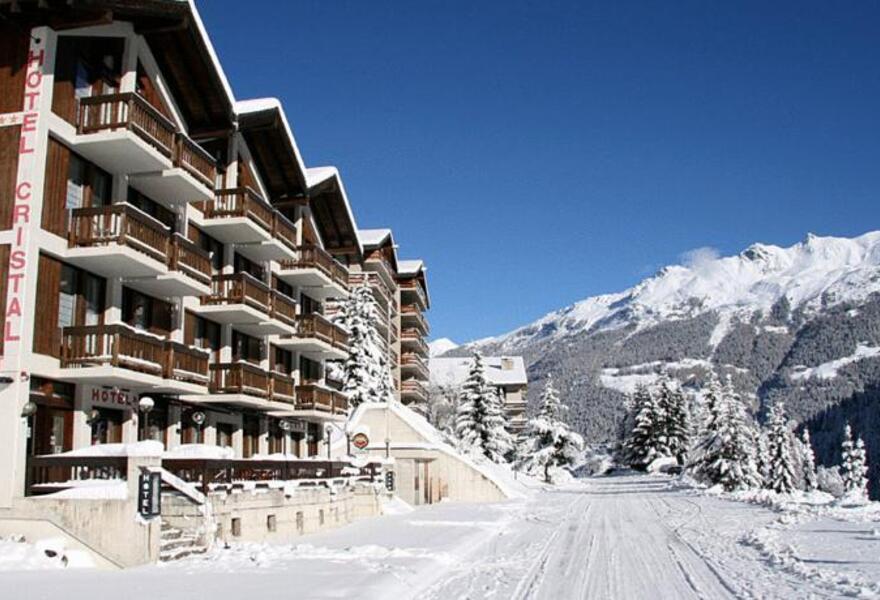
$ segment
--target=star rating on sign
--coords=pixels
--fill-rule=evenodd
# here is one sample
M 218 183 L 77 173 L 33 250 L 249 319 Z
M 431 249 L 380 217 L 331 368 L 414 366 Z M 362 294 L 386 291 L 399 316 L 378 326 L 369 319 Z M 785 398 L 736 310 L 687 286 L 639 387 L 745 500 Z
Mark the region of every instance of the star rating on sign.
M 0 127 L 18 125 L 22 124 L 23 120 L 23 113 L 20 112 L 16 113 L 12 113 L 0 114 Z

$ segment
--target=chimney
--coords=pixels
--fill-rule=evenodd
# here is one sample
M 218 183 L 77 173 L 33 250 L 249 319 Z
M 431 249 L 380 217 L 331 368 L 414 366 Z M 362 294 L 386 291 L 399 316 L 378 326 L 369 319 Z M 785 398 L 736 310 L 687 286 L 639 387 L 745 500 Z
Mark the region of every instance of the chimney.
M 514 369 L 514 362 L 512 358 L 508 357 L 502 357 L 501 362 L 502 370 L 508 371 Z

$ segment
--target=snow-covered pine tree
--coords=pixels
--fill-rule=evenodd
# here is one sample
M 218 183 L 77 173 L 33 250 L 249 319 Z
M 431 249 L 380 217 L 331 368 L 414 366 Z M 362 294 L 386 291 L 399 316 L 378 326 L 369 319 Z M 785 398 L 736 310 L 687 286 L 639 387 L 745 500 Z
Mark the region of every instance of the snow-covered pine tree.
M 701 436 L 711 432 L 717 431 L 723 416 L 723 403 L 721 383 L 716 374 L 713 373 L 705 390 L 702 395 L 704 420 L 701 425 Z
M 633 409 L 633 426 L 624 445 L 624 453 L 626 461 L 631 467 L 644 469 L 656 459 L 670 455 L 665 436 L 665 416 L 654 393 L 646 386 L 640 384 L 636 388 L 631 402 Z
M 690 441 L 689 436 L 690 431 L 689 410 L 686 397 L 679 383 L 664 376 L 659 382 L 657 395 L 659 405 L 663 415 L 663 434 L 669 455 L 675 457 L 679 464 L 685 464 Z
M 751 419 L 747 415 L 743 404 L 729 380 L 722 393 L 721 406 L 717 428 L 707 433 L 701 445 L 701 453 L 699 461 L 695 463 L 693 469 L 697 477 L 711 484 L 721 484 L 728 492 L 756 487 L 761 484 L 754 458 L 754 444 L 755 434 Z
M 766 431 L 760 427 L 755 427 L 752 432 L 753 438 L 753 446 L 755 450 L 755 458 L 756 470 L 758 477 L 758 485 L 765 488 L 768 478 L 769 452 L 769 445 Z
M 534 475 L 542 475 L 546 482 L 550 483 L 550 468 L 573 465 L 584 448 L 583 438 L 571 430 L 564 418 L 564 413 L 569 409 L 561 401 L 553 384 L 552 375 L 549 375 L 540 399 L 540 405 L 537 415 L 529 421 L 523 434 L 518 465 L 521 470 Z
M 864 445 L 860 437 L 854 442 L 850 425 L 847 424 L 844 431 L 844 440 L 842 444 L 842 476 L 845 494 L 867 500 L 867 474 L 868 470 Z
M 389 365 L 381 350 L 381 339 L 374 325 L 377 310 L 375 300 L 369 287 L 365 285 L 353 287 L 349 296 L 342 304 L 335 321 L 349 332 L 349 355 L 343 364 L 343 391 L 348 394 L 350 407 L 355 408 L 363 402 L 388 402 L 394 399 L 393 382 Z
M 793 464 L 792 449 L 792 437 L 784 407 L 783 402 L 777 402 L 771 407 L 767 430 L 767 448 L 768 454 L 766 462 L 767 468 L 765 486 L 775 492 L 780 493 L 790 493 L 796 489 L 796 481 Z
M 801 474 L 804 491 L 810 492 L 818 489 L 818 482 L 815 456 L 810 438 L 809 430 L 805 426 L 800 439 L 801 470 Z
M 483 357 L 475 352 L 468 377 L 461 387 L 455 421 L 455 431 L 461 445 L 466 451 L 479 452 L 495 462 L 503 462 L 506 456 L 512 452 L 514 445 L 514 440 L 506 428 L 499 392 L 488 383 L 485 376 Z

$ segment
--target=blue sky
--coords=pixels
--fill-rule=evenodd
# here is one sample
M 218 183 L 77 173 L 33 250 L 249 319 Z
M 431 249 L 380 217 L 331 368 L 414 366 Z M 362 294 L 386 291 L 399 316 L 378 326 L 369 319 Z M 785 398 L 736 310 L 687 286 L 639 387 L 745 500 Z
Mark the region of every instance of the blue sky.
M 807 234 L 853 236 L 878 227 L 880 204 L 880 9 L 879 3 L 563 2 L 559 1 L 451 2 L 274 1 L 224 2 L 202 0 L 199 7 L 238 99 L 273 95 L 283 100 L 307 164 L 339 166 L 361 228 L 392 226 L 403 257 L 423 257 L 429 265 L 433 335 L 461 341 L 501 333 L 586 296 L 622 290 L 695 248 L 708 246 L 730 255 L 757 241 L 790 246 Z

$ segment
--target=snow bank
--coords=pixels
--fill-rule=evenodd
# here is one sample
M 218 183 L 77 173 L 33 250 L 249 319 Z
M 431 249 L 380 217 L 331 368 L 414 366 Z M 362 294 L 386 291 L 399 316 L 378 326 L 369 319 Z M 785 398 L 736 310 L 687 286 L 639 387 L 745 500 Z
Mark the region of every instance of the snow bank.
M 103 444 L 89 446 L 55 455 L 55 456 L 78 457 L 159 457 L 163 456 L 164 446 L 161 442 L 151 440 L 125 444 L 121 443 Z
M 171 449 L 165 452 L 163 456 L 166 458 L 191 458 L 214 459 L 232 459 L 236 457 L 233 448 L 202 444 L 185 444 Z
M 128 489 L 127 482 L 123 480 L 74 480 L 56 484 L 51 486 L 63 486 L 67 489 L 49 494 L 35 496 L 34 499 L 38 501 L 42 499 L 83 499 L 106 500 L 126 500 L 128 496 Z
M 77 550 L 66 549 L 64 538 L 47 538 L 30 543 L 21 534 L 0 538 L 0 572 L 23 571 L 71 568 L 90 568 L 96 566 L 87 553 Z

